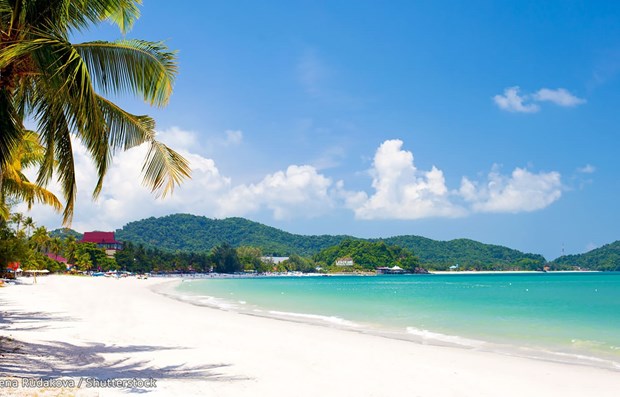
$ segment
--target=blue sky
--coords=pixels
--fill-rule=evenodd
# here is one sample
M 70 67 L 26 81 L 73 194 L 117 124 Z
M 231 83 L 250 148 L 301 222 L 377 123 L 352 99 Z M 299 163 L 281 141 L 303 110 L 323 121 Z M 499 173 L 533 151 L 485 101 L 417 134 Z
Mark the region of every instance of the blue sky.
M 80 198 L 73 226 L 76 230 L 114 229 L 139 218 L 184 212 L 213 217 L 241 216 L 299 234 L 349 234 L 368 238 L 413 234 L 444 240 L 463 237 L 542 254 L 549 260 L 565 253 L 580 253 L 620 238 L 618 132 L 620 121 L 620 2 L 611 1 L 389 1 L 288 1 L 181 2 L 174 4 L 145 0 L 141 17 L 127 37 L 166 41 L 169 47 L 178 50 L 179 74 L 169 106 L 155 110 L 130 97 L 117 99 L 127 110 L 155 116 L 161 139 L 189 157 L 195 169 L 193 178 L 169 199 L 156 201 L 139 183 L 141 148 L 117 156 L 100 201 L 92 203 L 89 196 L 94 174 L 87 161 L 78 157 Z M 79 37 L 75 41 L 121 38 L 116 27 L 103 25 Z M 59 217 L 37 207 L 34 214 L 51 228 L 60 225 Z

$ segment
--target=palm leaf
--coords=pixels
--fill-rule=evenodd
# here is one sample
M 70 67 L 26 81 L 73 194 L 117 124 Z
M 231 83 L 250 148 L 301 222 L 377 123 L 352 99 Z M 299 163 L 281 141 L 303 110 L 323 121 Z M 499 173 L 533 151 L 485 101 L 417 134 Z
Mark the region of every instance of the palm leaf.
M 151 117 L 144 115 L 134 115 L 122 109 L 112 102 L 101 96 L 98 96 L 98 101 L 104 117 L 108 130 L 109 142 L 112 148 L 125 150 L 139 145 L 147 141 L 152 141 L 155 137 L 155 122 Z
M 35 201 L 43 204 L 52 206 L 57 211 L 61 211 L 63 208 L 62 204 L 54 194 L 46 189 L 36 184 L 23 180 L 19 181 L 11 179 L 4 179 L 4 187 L 7 196 L 12 196 L 27 203 L 29 209 L 31 208 Z
M 132 94 L 141 95 L 143 99 L 152 105 L 161 106 L 166 104 L 172 92 L 173 85 L 177 70 L 174 52 L 169 51 L 163 43 L 157 43 L 139 40 L 122 40 L 113 42 L 91 42 L 74 45 L 75 50 L 80 54 L 86 64 L 97 87 L 105 94 Z
M 17 117 L 10 93 L 5 88 L 0 88 L 0 172 L 11 159 L 12 157 L 11 153 L 13 152 L 21 140 L 22 132 L 21 123 L 19 123 Z
M 142 170 L 143 174 L 143 183 L 159 196 L 165 196 L 173 190 L 175 186 L 180 184 L 184 178 L 190 177 L 191 170 L 186 159 L 185 159 L 176 152 L 160 142 L 153 140 L 150 145 Z

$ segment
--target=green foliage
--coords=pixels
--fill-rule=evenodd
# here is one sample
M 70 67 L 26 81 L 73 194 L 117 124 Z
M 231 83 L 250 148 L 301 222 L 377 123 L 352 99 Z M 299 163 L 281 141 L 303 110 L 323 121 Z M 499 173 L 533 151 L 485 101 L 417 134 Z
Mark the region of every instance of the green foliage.
M 30 250 L 27 240 L 23 237 L 23 233 L 21 233 L 22 237 L 18 237 L 19 232 L 13 231 L 4 220 L 0 219 L 0 272 L 1 274 L 10 262 L 22 262 Z
M 389 245 L 382 241 L 373 242 L 369 241 L 347 239 L 336 246 L 330 247 L 316 254 L 313 259 L 318 263 L 332 271 L 346 271 L 350 269 L 349 267 L 339 267 L 335 265 L 336 261 L 341 258 L 352 258 L 355 265 L 353 270 L 374 270 L 378 267 L 389 267 L 398 266 L 408 271 L 414 271 L 419 265 L 419 260 L 408 249 L 393 245 Z
M 95 243 L 84 242 L 82 243 L 78 243 L 75 250 L 76 264 L 80 270 L 84 271 L 91 270 L 101 271 L 116 270 L 118 269 L 115 259 L 107 257 L 104 249 L 98 247 Z
M 313 259 L 309 258 L 304 258 L 298 255 L 294 254 L 286 260 L 281 263 L 281 265 L 285 271 L 295 271 L 307 273 L 312 273 L 316 272 L 316 268 L 317 266 Z
M 215 266 L 215 271 L 219 273 L 232 273 L 239 272 L 243 270 L 241 262 L 240 262 L 236 251 L 233 247 L 226 243 L 218 246 L 213 249 L 211 254 L 211 258 Z
M 50 237 L 55 238 L 53 237 L 58 237 L 64 240 L 69 236 L 74 236 L 72 237 L 76 240 L 81 240 L 83 235 L 80 233 L 72 229 L 68 228 L 58 228 L 60 229 L 55 229 L 49 232 Z
M 422 264 L 426 267 L 438 270 L 447 270 L 451 265 L 459 264 L 460 270 L 542 270 L 546 260 L 542 255 L 525 253 L 502 246 L 486 244 L 467 239 L 458 239 L 447 241 L 439 241 L 417 236 L 397 236 L 382 240 L 389 244 L 395 244 L 406 248 L 416 253 L 419 257 Z
M 126 242 L 123 250 L 119 251 L 115 254 L 115 259 L 121 269 L 136 273 L 159 272 L 171 272 L 176 271 L 191 272 L 195 271 L 204 272 L 211 270 L 212 262 L 207 253 L 197 253 L 177 252 L 173 253 L 151 248 L 145 248 L 144 246 Z
M 36 184 L 23 185 L 21 189 L 8 189 L 9 193 L 29 203 L 36 198 L 57 208 L 63 207 L 51 193 L 38 189 L 56 177 L 65 199 L 63 223 L 71 223 L 77 191 L 75 166 L 72 148 L 77 138 L 85 147 L 96 168 L 98 180 L 93 193 L 95 197 L 101 192 L 103 180 L 115 151 L 128 149 L 146 143 L 149 147 L 142 170 L 144 183 L 158 195 L 165 195 L 190 174 L 188 162 L 177 153 L 155 139 L 155 122 L 150 116 L 130 114 L 102 96 L 117 97 L 122 94 L 133 94 L 153 106 L 165 106 L 170 97 L 177 72 L 176 55 L 160 42 L 126 39 L 108 42 L 96 41 L 76 44 L 69 41 L 74 34 L 107 21 L 116 24 L 124 35 L 139 15 L 138 7 L 142 0 L 104 0 L 90 1 L 60 0 L 48 1 L 32 0 L 4 1 L 0 1 L 0 23 L 2 27 L 0 38 L 0 133 L 0 216 L 7 216 L 2 182 L 13 183 L 16 179 L 3 177 L 11 168 L 15 153 L 27 133 L 25 122 L 34 126 L 36 138 L 46 149 L 39 166 Z
M 568 255 L 562 256 L 549 263 L 550 266 L 578 267 L 583 269 L 605 271 L 620 271 L 620 240 L 579 255 Z
M 242 218 L 230 218 L 219 220 L 186 214 L 178 214 L 157 218 L 153 217 L 129 223 L 115 233 L 118 239 L 170 252 L 206 252 L 223 243 L 228 243 L 235 247 L 248 246 L 259 248 L 265 256 L 290 256 L 295 254 L 305 257 L 311 256 L 326 248 L 337 245 L 345 240 L 364 240 L 342 235 L 336 236 L 323 235 L 317 236 L 296 235 Z M 464 270 L 531 270 L 542 269 L 546 261 L 542 255 L 524 253 L 507 247 L 486 244 L 466 239 L 459 239 L 448 241 L 439 241 L 417 236 L 398 236 L 380 240 L 366 240 L 375 242 L 382 241 L 391 246 L 395 245 L 416 253 L 422 266 L 438 270 L 445 270 L 456 263 Z
M 261 260 L 262 254 L 261 249 L 257 247 L 245 246 L 241 246 L 236 249 L 239 260 L 240 261 L 244 271 L 254 271 L 260 273 L 264 272 L 269 270 L 267 265 Z
M 177 214 L 158 218 L 153 217 L 139 221 L 129 223 L 116 232 L 117 239 L 160 249 L 171 251 L 202 252 L 209 251 L 220 244 L 227 243 L 235 247 L 246 246 L 259 247 L 264 255 L 271 256 L 288 256 L 292 254 L 311 255 L 324 248 L 340 243 L 346 236 L 302 236 L 289 233 L 242 218 L 229 218 L 221 220 L 210 219 L 205 217 L 186 214 Z

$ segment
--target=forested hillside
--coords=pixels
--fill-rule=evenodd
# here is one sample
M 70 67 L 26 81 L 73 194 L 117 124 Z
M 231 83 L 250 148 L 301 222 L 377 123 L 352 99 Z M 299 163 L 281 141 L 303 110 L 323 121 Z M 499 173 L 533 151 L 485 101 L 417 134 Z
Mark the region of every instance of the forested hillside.
M 320 267 L 327 267 L 333 270 L 339 271 L 356 270 L 369 270 L 373 271 L 378 267 L 389 267 L 398 266 L 407 271 L 413 272 L 420 271 L 418 258 L 406 249 L 395 245 L 391 245 L 381 241 L 372 242 L 370 241 L 346 239 L 339 244 L 325 249 L 314 255 L 313 259 Z M 349 270 L 347 267 L 339 267 L 334 265 L 337 259 L 349 258 L 353 260 L 354 264 Z
M 220 220 L 186 214 L 176 214 L 158 218 L 153 217 L 129 223 L 122 228 L 116 231 L 116 239 L 123 241 L 130 241 L 135 244 L 142 244 L 148 247 L 156 247 L 165 250 L 199 252 L 207 251 L 220 244 L 227 243 L 235 247 L 242 246 L 253 246 L 260 247 L 264 255 L 283 256 L 294 254 L 309 256 L 327 247 L 335 245 L 347 237 L 323 235 L 319 236 L 305 236 L 293 234 L 242 218 L 228 218 Z
M 522 270 L 541 270 L 547 260 L 541 255 L 527 253 L 501 246 L 481 243 L 473 240 L 465 239 L 458 239 L 447 241 L 439 241 L 417 236 L 409 236 L 399 236 L 383 239 L 386 243 L 400 246 L 406 248 L 415 253 L 424 265 L 431 265 L 438 269 L 458 264 L 461 269 L 472 268 L 494 270 L 503 270 L 509 267 L 518 268 Z
M 566 255 L 558 258 L 551 262 L 551 264 L 567 266 L 577 266 L 584 269 L 606 271 L 620 271 L 620 240 L 579 255 Z
M 303 256 L 311 256 L 326 248 L 335 246 L 346 239 L 357 239 L 350 236 L 306 236 L 293 234 L 242 218 L 230 218 L 219 220 L 185 214 L 178 214 L 157 218 L 150 218 L 130 223 L 115 232 L 117 239 L 170 251 L 205 252 L 222 243 L 228 243 L 235 247 L 244 246 L 260 247 L 264 255 L 285 256 L 296 254 Z M 499 270 L 515 268 L 534 270 L 541 269 L 546 259 L 540 255 L 528 254 L 505 247 L 480 243 L 472 240 L 462 239 L 447 241 L 439 241 L 417 236 L 398 236 L 381 240 L 390 245 L 395 245 L 405 248 L 420 258 L 421 265 L 439 270 L 457 264 L 463 269 L 495 269 Z M 377 239 L 369 241 L 381 241 Z

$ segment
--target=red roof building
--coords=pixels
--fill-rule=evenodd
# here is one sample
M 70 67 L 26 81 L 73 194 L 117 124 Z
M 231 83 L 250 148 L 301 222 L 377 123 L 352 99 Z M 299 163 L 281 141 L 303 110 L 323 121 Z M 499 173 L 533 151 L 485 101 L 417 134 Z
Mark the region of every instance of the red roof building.
M 103 232 L 95 231 L 93 232 L 85 232 L 81 241 L 79 242 L 88 242 L 97 244 L 98 247 L 106 250 L 106 253 L 111 254 L 119 250 L 122 250 L 122 242 L 116 241 L 115 237 L 114 232 Z
M 58 262 L 65 263 L 65 265 L 69 261 L 65 258 L 59 255 L 52 253 L 47 252 L 46 255 L 47 257 Z

